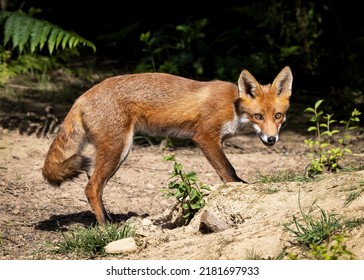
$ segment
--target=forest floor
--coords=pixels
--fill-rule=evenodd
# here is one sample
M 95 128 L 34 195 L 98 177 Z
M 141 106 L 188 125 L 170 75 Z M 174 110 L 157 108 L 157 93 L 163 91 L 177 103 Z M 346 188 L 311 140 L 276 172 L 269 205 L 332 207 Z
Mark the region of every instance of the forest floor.
M 287 174 L 303 174 L 310 161 L 304 139 L 311 137 L 306 133 L 308 122 L 302 116 L 302 105 L 296 105 L 293 101 L 291 114 L 277 144 L 270 148 L 264 146 L 255 134 L 248 132 L 225 141 L 224 148 L 227 156 L 235 167 L 238 175 L 250 183 L 246 184 L 222 184 L 219 178 L 200 151 L 192 145 L 179 146 L 173 149 L 158 145 L 135 144 L 128 157 L 119 170 L 108 183 L 104 191 L 105 206 L 116 221 L 132 220 L 142 244 L 137 252 L 124 255 L 108 255 L 96 258 L 105 259 L 249 259 L 257 257 L 261 259 L 276 259 L 283 250 L 302 259 L 312 258 L 309 248 L 305 250 L 295 245 L 295 236 L 284 228 L 285 224 L 294 228 L 293 216 L 303 223 L 302 212 L 320 219 L 321 209 L 329 216 L 339 220 L 342 225 L 340 232 L 348 249 L 358 259 L 364 260 L 364 194 L 364 172 L 363 168 L 364 152 L 363 130 L 358 132 L 352 138 L 352 155 L 345 157 L 342 162 L 345 169 L 334 174 L 330 173 L 319 175 L 313 180 L 280 180 L 263 182 L 262 178 L 278 177 Z M 0 259 L 14 260 L 21 259 L 78 259 L 77 255 L 56 254 L 52 250 L 52 244 L 63 239 L 65 233 L 79 226 L 88 226 L 94 224 L 95 220 L 84 193 L 87 177 L 83 175 L 71 182 L 66 182 L 60 188 L 49 186 L 42 177 L 41 169 L 47 152 L 55 134 L 36 135 L 36 124 L 42 123 L 42 118 L 37 118 L 43 107 L 49 104 L 49 100 L 56 101 L 56 113 L 60 119 L 65 115 L 72 101 L 72 97 L 61 97 L 54 88 L 34 91 L 31 86 L 17 83 L 0 90 L 0 120 L 2 125 L 0 132 Z M 210 211 L 230 227 L 224 231 L 206 234 L 199 230 L 199 214 L 186 226 L 169 228 L 155 222 L 167 213 L 175 201 L 164 196 L 160 189 L 167 186 L 172 169 L 172 163 L 163 161 L 163 155 L 174 155 L 186 171 L 195 171 L 202 182 L 211 186 L 212 192 L 206 197 L 207 205 L 203 208 Z M 86 85 L 74 83 L 76 92 L 84 89 Z M 43 97 L 44 92 L 53 92 L 56 96 Z M 359 194 L 356 200 L 348 201 L 353 193 Z

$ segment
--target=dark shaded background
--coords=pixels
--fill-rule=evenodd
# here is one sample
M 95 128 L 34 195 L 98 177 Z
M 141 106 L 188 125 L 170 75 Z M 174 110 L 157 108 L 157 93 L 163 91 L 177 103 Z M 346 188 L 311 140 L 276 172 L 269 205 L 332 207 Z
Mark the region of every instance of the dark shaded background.
M 140 34 L 149 31 L 158 38 L 161 48 L 168 48 L 168 42 L 163 44 L 163 37 L 177 38 L 180 34 L 172 28 L 178 25 L 206 18 L 209 24 L 202 30 L 204 37 L 192 45 L 193 60 L 200 61 L 203 68 L 203 73 L 192 72 L 190 67 L 181 68 L 178 74 L 198 79 L 207 79 L 222 78 L 235 81 L 242 68 L 248 69 L 264 83 L 271 81 L 280 69 L 287 65 L 291 67 L 295 78 L 294 87 L 306 90 L 307 100 L 329 97 L 334 110 L 341 107 L 343 103 L 351 104 L 348 109 L 362 106 L 364 78 L 364 20 L 359 1 L 333 1 L 329 0 L 313 1 L 296 0 L 292 1 L 278 0 L 246 1 L 182 2 L 171 1 L 167 4 L 150 1 L 146 2 L 134 1 L 116 1 L 106 0 L 100 1 L 42 0 L 14 1 L 8 3 L 7 9 L 28 11 L 31 7 L 40 8 L 41 12 L 34 17 L 45 19 L 67 30 L 72 30 L 96 44 L 97 51 L 94 55 L 90 50 L 81 50 L 81 58 L 93 56 L 99 63 L 106 63 L 122 72 L 134 72 L 137 66 L 147 60 L 149 54 L 142 50 L 146 47 L 140 40 Z M 310 17 L 307 26 L 302 26 L 303 17 Z M 165 53 L 159 62 L 170 59 Z M 216 69 L 224 69 L 223 74 L 217 75 Z M 291 51 L 298 47 L 299 51 Z

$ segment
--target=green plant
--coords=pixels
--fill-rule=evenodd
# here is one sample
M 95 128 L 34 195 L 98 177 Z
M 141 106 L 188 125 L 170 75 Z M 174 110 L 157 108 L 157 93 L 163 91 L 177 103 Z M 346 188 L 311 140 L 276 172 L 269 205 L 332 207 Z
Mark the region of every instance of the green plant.
M 154 55 L 161 51 L 161 49 L 159 48 L 154 49 L 154 45 L 156 41 L 156 37 L 151 37 L 151 32 L 149 31 L 145 33 L 142 33 L 140 36 L 140 41 L 144 43 L 146 47 L 146 48 L 143 49 L 143 51 L 149 53 L 153 71 L 156 72 L 156 68 Z
M 97 227 L 99 226 L 81 227 L 77 228 L 66 234 L 62 232 L 64 240 L 61 241 L 54 244 L 56 248 L 53 252 L 60 253 L 75 253 L 75 254 L 92 256 L 97 255 L 101 255 L 105 254 L 104 247 L 109 243 L 113 241 L 133 236 L 135 235 L 135 230 L 129 223 L 125 223 L 125 224 L 121 226 L 116 224 L 108 224 L 103 228 Z
M 186 173 L 183 169 L 183 165 L 177 162 L 174 156 L 170 155 L 164 157 L 165 161 L 173 161 L 173 169 L 171 177 L 169 179 L 170 181 L 167 188 L 163 189 L 166 193 L 167 197 L 175 197 L 177 201 L 181 206 L 183 210 L 183 217 L 187 225 L 189 221 L 190 221 L 199 210 L 203 208 L 206 204 L 204 197 L 206 195 L 206 191 L 210 191 L 210 187 L 202 183 L 201 183 L 198 177 L 195 172 L 191 171 Z
M 206 47 L 203 40 L 205 36 L 203 30 L 208 23 L 208 19 L 204 18 L 195 21 L 188 20 L 184 23 L 176 26 L 172 26 L 168 25 L 159 31 L 152 34 L 150 31 L 140 34 L 140 41 L 146 46 L 141 50 L 149 55 L 146 58 L 142 58 L 136 69 L 137 72 L 153 71 L 156 72 L 163 72 L 182 75 L 193 76 L 202 75 L 204 71 L 202 63 Z M 151 65 L 150 68 L 149 61 Z
M 344 207 L 346 207 L 350 205 L 354 200 L 359 199 L 364 191 L 364 181 L 360 182 L 360 189 L 356 191 L 351 191 L 346 198 L 344 203 Z
M 246 249 L 245 258 L 247 260 L 263 260 L 262 253 L 263 252 L 258 252 L 253 248 L 249 249 Z
M 10 59 L 11 55 L 10 51 L 5 50 L 1 45 L 0 48 L 0 85 L 4 85 L 8 80 L 8 79 L 16 74 L 14 70 L 10 67 L 9 68 L 8 60 Z
M 346 245 L 345 243 L 345 239 L 343 235 L 335 235 L 330 238 L 334 241 L 330 242 L 327 242 L 327 244 L 323 244 L 317 245 L 313 244 L 311 247 L 311 255 L 312 255 L 314 259 L 321 260 L 335 260 L 344 259 L 351 260 L 355 259 L 355 255 L 352 252 L 348 250 Z
M 364 224 L 364 217 L 359 217 L 361 218 L 355 218 L 344 221 L 344 226 L 349 229 L 357 228 L 361 228 Z
M 337 121 L 333 119 L 333 114 L 326 114 L 325 116 L 323 111 L 318 109 L 324 100 L 322 99 L 316 102 L 313 108 L 309 107 L 304 110 L 305 113 L 311 113 L 310 121 L 314 124 L 308 128 L 308 132 L 315 131 L 316 135 L 315 139 L 306 139 L 305 142 L 309 149 L 308 155 L 311 159 L 311 163 L 307 169 L 307 175 L 312 176 L 319 174 L 325 171 L 334 172 L 341 168 L 339 162 L 344 155 L 352 153 L 350 148 L 347 147 L 351 138 L 350 132 L 358 127 L 356 125 L 360 121 L 359 116 L 361 113 L 356 109 L 353 110 L 350 117 L 347 121 L 340 121 L 340 124 L 346 125 L 344 131 L 336 143 L 334 137 L 340 133 L 340 130 L 332 128 L 333 124 L 337 122 Z
M 331 236 L 335 234 L 342 229 L 341 219 L 334 214 L 323 210 L 322 208 L 318 207 L 320 211 L 320 218 L 315 218 L 310 212 L 304 213 L 301 207 L 300 200 L 300 194 L 299 197 L 299 205 L 302 221 L 301 221 L 293 214 L 293 222 L 294 226 L 292 229 L 288 224 L 284 224 L 284 229 L 294 234 L 297 244 L 305 247 L 309 247 L 313 245 L 320 245 L 324 240 L 328 241 Z
M 4 85 L 10 77 L 29 71 L 38 72 L 44 76 L 51 66 L 55 64 L 55 60 L 60 58 L 59 55 L 57 57 L 53 56 L 55 50 L 62 48 L 62 49 L 73 55 L 78 55 L 77 48 L 80 46 L 89 47 L 95 52 L 97 47 L 91 42 L 85 39 L 76 33 L 71 31 L 67 31 L 47 21 L 38 19 L 33 16 L 38 10 L 31 8 L 27 14 L 22 11 L 0 11 L 0 26 L 3 27 L 3 40 L 0 41 L 0 85 Z M 49 57 L 40 54 L 44 49 L 48 49 Z
M 38 49 L 40 52 L 44 46 L 47 46 L 49 53 L 52 54 L 54 50 L 61 46 L 63 50 L 67 48 L 71 49 L 76 47 L 79 45 L 90 47 L 96 52 L 96 46 L 91 42 L 83 38 L 74 32 L 66 31 L 59 27 L 44 20 L 40 20 L 28 15 L 21 11 L 17 11 L 13 12 L 9 11 L 0 11 L 0 24 L 4 26 L 4 38 L 3 45 L 6 46 L 10 41 L 12 44 L 12 49 L 18 49 L 19 53 L 22 53 L 26 48 L 30 53 L 34 53 Z

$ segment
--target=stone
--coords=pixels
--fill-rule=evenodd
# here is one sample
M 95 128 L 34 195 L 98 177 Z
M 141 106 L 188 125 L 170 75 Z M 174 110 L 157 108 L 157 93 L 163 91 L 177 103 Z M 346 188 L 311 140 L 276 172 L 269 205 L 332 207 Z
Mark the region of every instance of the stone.
M 129 238 L 126 238 L 118 240 L 111 242 L 105 246 L 105 252 L 111 254 L 122 254 L 131 253 L 137 251 L 138 248 L 136 244 L 134 239 L 131 237 L 127 237 Z

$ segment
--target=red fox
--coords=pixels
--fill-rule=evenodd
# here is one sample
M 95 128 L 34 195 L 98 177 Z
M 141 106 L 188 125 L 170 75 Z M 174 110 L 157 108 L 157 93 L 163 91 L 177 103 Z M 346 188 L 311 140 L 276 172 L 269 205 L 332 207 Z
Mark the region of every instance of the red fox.
M 164 73 L 150 73 L 128 74 L 108 78 L 88 90 L 76 100 L 65 119 L 47 154 L 42 172 L 47 181 L 53 185 L 59 185 L 66 180 L 70 180 L 85 171 L 88 173 L 92 164 L 94 168 L 86 187 L 85 193 L 99 225 L 103 225 L 110 218 L 103 204 L 102 195 L 105 185 L 127 157 L 132 145 L 133 137 L 136 133 L 143 133 L 153 136 L 168 136 L 191 139 L 203 153 L 223 182 L 246 182 L 237 176 L 236 171 L 223 152 L 222 140 L 237 134 L 244 126 L 251 124 L 265 146 L 273 146 L 278 139 L 278 134 L 289 107 L 293 77 L 290 69 L 287 65 L 278 74 L 272 84 L 260 85 L 250 72 L 243 70 L 239 77 L 237 85 L 223 81 L 198 81 Z M 81 153 L 86 142 L 95 145 L 95 158 L 93 163 Z

